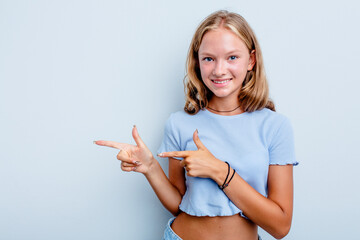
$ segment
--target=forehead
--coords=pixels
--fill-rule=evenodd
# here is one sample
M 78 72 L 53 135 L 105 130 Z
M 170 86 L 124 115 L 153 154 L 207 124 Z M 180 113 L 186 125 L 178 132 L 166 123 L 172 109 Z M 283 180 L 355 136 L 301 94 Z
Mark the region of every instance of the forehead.
M 216 29 L 208 31 L 203 37 L 202 41 L 199 48 L 199 54 L 205 52 L 218 53 L 236 51 L 244 51 L 248 52 L 249 51 L 246 46 L 246 45 L 241 38 L 237 36 L 234 32 L 228 29 L 222 28 L 218 28 L 220 29 Z

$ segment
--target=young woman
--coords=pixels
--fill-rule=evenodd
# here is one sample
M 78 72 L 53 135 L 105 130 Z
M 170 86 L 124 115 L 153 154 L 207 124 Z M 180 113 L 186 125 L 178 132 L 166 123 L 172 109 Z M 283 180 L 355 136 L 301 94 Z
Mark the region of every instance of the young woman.
M 169 177 L 167 177 L 157 161 L 141 139 L 134 125 L 132 133 L 136 146 L 108 141 L 95 141 L 96 144 L 120 149 L 118 156 L 123 171 L 133 171 L 143 173 L 162 203 L 175 217 L 169 220 L 163 239 L 252 240 L 258 239 L 257 227 L 259 226 L 276 238 L 283 238 L 290 230 L 293 207 L 293 165 L 297 164 L 295 159 L 292 129 L 288 119 L 275 112 L 274 105 L 268 96 L 268 87 L 264 71 L 261 51 L 253 31 L 244 19 L 238 14 L 225 11 L 218 11 L 207 17 L 199 26 L 192 40 L 187 59 L 186 95 L 187 99 L 184 110 L 171 115 L 166 124 L 164 137 L 158 156 L 169 158 Z

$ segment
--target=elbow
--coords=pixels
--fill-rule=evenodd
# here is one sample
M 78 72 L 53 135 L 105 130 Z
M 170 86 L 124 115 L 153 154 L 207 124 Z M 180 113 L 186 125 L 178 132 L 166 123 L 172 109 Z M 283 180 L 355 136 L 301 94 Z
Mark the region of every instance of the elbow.
M 278 233 L 275 235 L 276 234 L 272 235 L 275 239 L 283 239 L 288 233 L 289 232 L 284 232 L 282 233 Z
M 285 237 L 289 232 L 291 227 L 292 221 L 292 216 L 290 215 L 285 214 L 281 216 L 283 217 L 278 218 L 278 220 L 273 222 L 272 228 L 269 228 L 273 230 L 268 232 L 271 234 L 275 239 L 281 239 Z
M 276 239 L 281 239 L 285 237 L 289 232 L 291 227 L 291 223 L 289 224 L 287 224 L 283 226 L 277 228 L 271 235 Z
M 171 214 L 175 217 L 177 217 L 181 212 L 181 211 L 178 206 L 176 209 L 171 209 L 173 210 L 168 209 Z
M 176 212 L 175 211 L 170 213 L 174 216 L 172 217 L 177 217 L 179 215 L 180 211 Z

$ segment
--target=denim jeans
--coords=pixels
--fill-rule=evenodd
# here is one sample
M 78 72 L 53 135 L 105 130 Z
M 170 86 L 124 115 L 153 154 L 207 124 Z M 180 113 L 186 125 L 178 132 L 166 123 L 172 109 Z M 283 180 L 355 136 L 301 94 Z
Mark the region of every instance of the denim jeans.
M 175 219 L 175 217 L 174 217 L 172 218 L 168 221 L 165 231 L 164 230 L 164 234 L 162 240 L 183 240 L 172 230 L 171 225 Z M 258 240 L 261 240 L 261 238 L 262 237 L 258 236 Z
M 172 222 L 175 220 L 175 217 L 174 217 L 170 219 L 167 224 L 166 228 L 164 232 L 164 236 L 163 236 L 162 240 L 183 240 L 172 230 L 171 226 Z

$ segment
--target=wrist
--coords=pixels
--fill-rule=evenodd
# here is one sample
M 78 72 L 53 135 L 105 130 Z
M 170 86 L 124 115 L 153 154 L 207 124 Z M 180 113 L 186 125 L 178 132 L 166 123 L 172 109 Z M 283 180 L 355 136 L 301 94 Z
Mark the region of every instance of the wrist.
M 219 160 L 219 164 L 216 165 L 214 173 L 215 173 L 213 179 L 219 186 L 223 185 L 224 182 L 228 173 L 228 165 L 224 162 Z
M 145 177 L 149 177 L 155 173 L 160 166 L 161 169 L 161 167 L 157 160 L 153 157 L 152 157 L 150 162 L 149 164 L 146 172 L 144 172 Z

